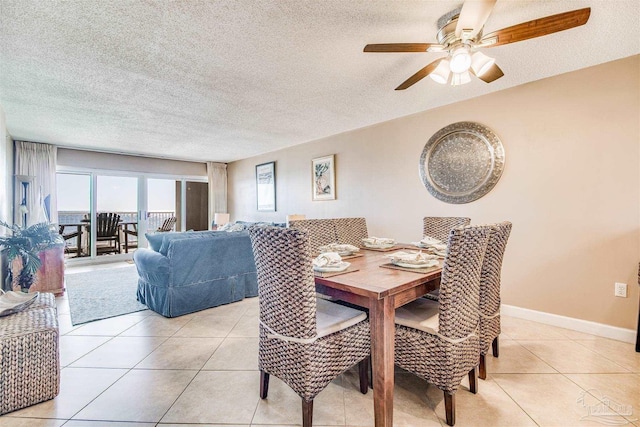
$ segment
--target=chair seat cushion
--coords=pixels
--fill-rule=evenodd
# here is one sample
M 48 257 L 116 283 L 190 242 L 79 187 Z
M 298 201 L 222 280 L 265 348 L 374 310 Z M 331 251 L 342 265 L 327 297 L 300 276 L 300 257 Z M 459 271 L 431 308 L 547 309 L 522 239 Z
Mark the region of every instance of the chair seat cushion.
M 404 326 L 420 330 L 432 334 L 438 334 L 439 326 L 439 302 L 421 298 L 398 308 L 395 312 L 395 323 Z
M 333 303 L 323 299 L 317 299 L 316 316 L 317 337 L 320 338 L 348 328 L 364 320 L 368 317 L 365 312 L 352 308 Z

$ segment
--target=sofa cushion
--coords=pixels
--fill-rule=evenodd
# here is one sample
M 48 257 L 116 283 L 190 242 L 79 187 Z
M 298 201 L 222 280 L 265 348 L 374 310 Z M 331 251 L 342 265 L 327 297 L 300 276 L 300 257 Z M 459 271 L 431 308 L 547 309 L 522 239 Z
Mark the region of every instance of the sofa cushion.
M 156 252 L 159 252 L 163 242 L 163 238 L 165 233 L 145 233 L 145 236 L 149 244 L 150 249 L 151 249 Z
M 214 231 L 189 231 L 187 232 L 170 232 L 164 233 L 162 244 L 158 252 L 163 255 L 167 257 L 171 242 L 175 240 L 190 239 L 197 239 L 210 237 L 218 233 Z

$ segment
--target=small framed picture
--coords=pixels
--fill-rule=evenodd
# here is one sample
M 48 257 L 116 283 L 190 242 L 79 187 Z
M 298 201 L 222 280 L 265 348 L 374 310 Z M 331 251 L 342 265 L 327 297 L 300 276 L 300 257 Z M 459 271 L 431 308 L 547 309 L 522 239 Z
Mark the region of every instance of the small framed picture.
M 335 176 L 334 155 L 329 155 L 312 160 L 312 200 L 316 201 L 325 200 L 336 200 L 336 187 Z
M 276 197 L 275 174 L 275 162 L 261 164 L 256 166 L 256 178 L 257 200 L 257 211 L 276 211 Z

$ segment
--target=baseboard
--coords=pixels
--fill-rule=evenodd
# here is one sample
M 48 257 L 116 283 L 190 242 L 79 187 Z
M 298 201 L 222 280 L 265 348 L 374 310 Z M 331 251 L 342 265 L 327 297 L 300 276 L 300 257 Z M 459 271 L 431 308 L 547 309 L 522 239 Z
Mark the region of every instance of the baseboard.
M 559 327 L 625 342 L 632 343 L 636 343 L 636 330 L 630 329 L 622 328 L 595 322 L 563 316 L 504 304 L 501 307 L 501 314 L 514 317 Z

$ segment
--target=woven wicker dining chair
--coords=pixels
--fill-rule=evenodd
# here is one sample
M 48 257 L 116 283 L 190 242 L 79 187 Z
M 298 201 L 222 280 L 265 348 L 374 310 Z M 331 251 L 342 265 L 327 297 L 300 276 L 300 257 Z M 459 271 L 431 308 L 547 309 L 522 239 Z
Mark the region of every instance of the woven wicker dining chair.
M 470 224 L 470 218 L 464 217 L 423 217 L 423 236 L 433 237 L 444 242 L 448 241 L 450 231 L 455 227 L 466 226 Z M 427 298 L 438 302 L 439 294 L 439 289 L 435 289 L 424 296 Z
M 433 237 L 443 242 L 447 242 L 451 230 L 456 227 L 462 226 L 466 226 L 470 224 L 470 218 L 464 217 L 423 217 L 423 236 L 428 236 Z
M 469 226 L 453 229 L 450 234 L 448 247 L 442 270 L 439 303 L 422 298 L 396 309 L 395 363 L 402 368 L 413 373 L 434 385 L 444 392 L 446 423 L 452 427 L 455 423 L 455 395 L 465 374 L 469 376 L 470 391 L 476 394 L 478 384 L 477 373 L 480 351 L 480 344 L 478 335 L 479 321 L 479 294 L 481 269 L 491 227 L 487 226 Z
M 267 398 L 270 374 L 278 377 L 296 392 L 302 399 L 303 427 L 312 426 L 313 399 L 333 380 L 352 366 L 359 363 L 360 379 L 360 391 L 365 394 L 368 390 L 368 363 L 370 352 L 370 326 L 364 312 L 316 298 L 314 278 L 308 232 L 290 228 L 253 226 L 249 230 L 256 265 L 259 290 L 259 348 L 260 398 Z
M 335 225 L 337 242 L 343 244 L 349 244 L 360 248 L 363 244 L 361 240 L 368 237 L 368 233 L 366 221 L 365 217 L 355 217 L 353 218 L 337 218 L 333 220 Z
M 485 357 L 491 346 L 494 358 L 499 356 L 499 347 L 498 338 L 501 331 L 500 322 L 500 290 L 502 262 L 506 246 L 512 227 L 510 222 L 505 221 L 494 225 L 489 238 L 481 272 L 480 287 L 480 321 L 479 325 L 480 339 L 480 354 L 479 375 L 480 379 L 486 379 L 486 370 Z
M 309 246 L 312 254 L 316 254 L 319 252 L 318 248 L 332 243 L 338 243 L 338 239 L 334 222 L 333 220 L 323 219 L 306 219 L 300 220 L 290 221 L 289 227 L 292 228 L 302 230 L 308 232 Z

